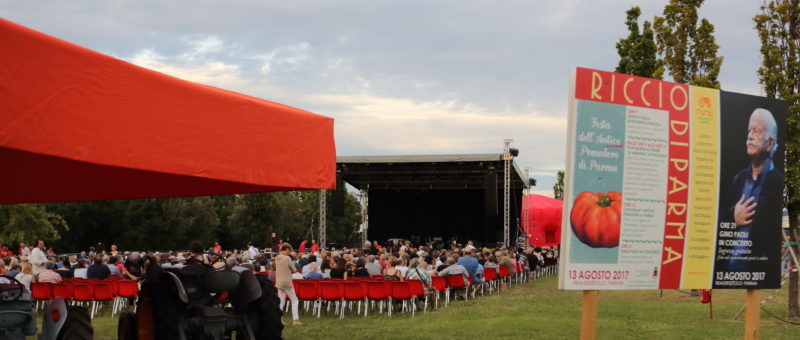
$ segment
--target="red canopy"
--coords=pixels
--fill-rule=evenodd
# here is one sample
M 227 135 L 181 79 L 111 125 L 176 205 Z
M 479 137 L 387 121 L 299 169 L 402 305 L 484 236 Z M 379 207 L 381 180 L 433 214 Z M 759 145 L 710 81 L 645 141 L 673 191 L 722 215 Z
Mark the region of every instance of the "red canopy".
M 529 234 L 529 244 L 533 246 L 552 246 L 560 243 L 563 202 L 559 200 L 540 195 L 533 194 L 523 196 L 522 204 L 523 228 L 526 233 Z M 524 219 L 527 213 L 527 221 Z
M 333 119 L 272 102 L 167 76 L 0 19 L 0 140 L 0 203 L 7 203 L 191 196 L 303 189 L 332 189 L 335 185 L 335 149 L 333 135 Z

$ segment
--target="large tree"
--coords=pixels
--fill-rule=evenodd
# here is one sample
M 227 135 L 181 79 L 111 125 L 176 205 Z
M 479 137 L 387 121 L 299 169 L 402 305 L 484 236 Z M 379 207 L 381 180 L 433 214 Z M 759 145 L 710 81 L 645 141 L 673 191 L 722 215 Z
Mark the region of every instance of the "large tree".
M 715 42 L 714 34 L 714 27 L 707 19 L 703 18 L 698 26 L 698 10 L 704 0 L 670 0 L 663 10 L 663 17 L 655 16 L 654 21 L 654 28 L 657 47 L 662 56 L 667 70 L 675 82 L 714 88 L 720 88 L 718 78 L 723 58 L 716 55 L 719 47 Z
M 68 230 L 68 226 L 65 220 L 58 214 L 46 210 L 42 205 L 36 204 L 14 204 L 10 205 L 0 205 L 0 244 L 9 245 L 10 249 L 16 249 L 15 245 L 19 242 L 28 242 L 29 244 L 37 239 L 42 239 L 48 242 L 58 240 L 62 232 Z
M 657 79 L 662 79 L 663 71 L 662 62 L 658 57 L 658 50 L 654 38 L 654 34 L 650 22 L 644 21 L 641 33 L 638 22 L 641 11 L 639 7 L 634 7 L 626 12 L 627 16 L 625 23 L 629 32 L 628 36 L 619 40 L 616 45 L 617 51 L 620 57 L 616 72 Z
M 557 180 L 553 187 L 554 193 L 554 198 L 556 199 L 563 200 L 564 198 L 564 175 L 565 175 L 564 171 L 558 171 L 557 174 Z
M 800 210 L 800 0 L 770 0 L 763 3 L 760 13 L 754 17 L 755 26 L 761 42 L 762 65 L 757 71 L 767 97 L 780 98 L 788 102 L 786 150 L 785 205 L 789 213 L 790 231 L 790 240 L 797 245 L 798 214 Z M 789 319 L 800 319 L 800 308 L 798 302 L 798 272 L 790 272 L 789 291 Z M 795 254 L 800 253 L 800 247 L 795 246 Z

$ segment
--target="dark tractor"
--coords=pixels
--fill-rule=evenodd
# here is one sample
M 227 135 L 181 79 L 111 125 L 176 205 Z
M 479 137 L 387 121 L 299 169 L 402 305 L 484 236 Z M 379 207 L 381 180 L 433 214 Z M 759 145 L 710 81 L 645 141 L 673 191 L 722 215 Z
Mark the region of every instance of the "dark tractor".
M 160 267 L 153 258 L 146 258 L 145 267 L 145 274 L 135 311 L 125 311 L 120 316 L 118 328 L 118 339 L 123 340 L 189 340 L 210 339 L 219 340 L 232 338 L 232 334 L 236 332 L 236 339 L 259 340 L 281 339 L 283 327 L 277 294 L 272 282 L 265 277 L 257 276 L 250 270 L 226 270 L 216 271 L 208 265 L 192 262 L 184 265 Z
M 36 322 L 37 315 L 31 294 L 22 283 L 12 277 L 0 275 L 0 292 L 0 339 L 18 340 L 24 340 L 26 336 L 35 336 L 37 331 Z M 82 340 L 93 339 L 93 331 L 89 313 L 84 307 L 68 306 L 62 298 L 56 298 L 45 306 L 45 311 L 42 323 L 42 333 L 38 336 L 38 340 Z

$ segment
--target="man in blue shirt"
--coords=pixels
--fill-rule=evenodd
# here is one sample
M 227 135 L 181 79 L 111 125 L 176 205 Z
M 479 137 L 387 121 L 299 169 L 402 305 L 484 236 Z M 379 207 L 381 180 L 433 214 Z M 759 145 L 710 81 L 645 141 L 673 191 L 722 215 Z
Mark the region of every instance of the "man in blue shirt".
M 750 159 L 750 165 L 739 172 L 734 178 L 720 213 L 720 224 L 725 223 L 732 226 L 733 239 L 725 241 L 733 245 L 728 258 L 718 258 L 716 271 L 735 272 L 747 272 L 760 268 L 772 267 L 762 262 L 765 257 L 779 262 L 781 213 L 782 209 L 783 175 L 775 167 L 772 160 L 778 145 L 777 124 L 771 113 L 764 109 L 758 108 L 750 115 L 746 145 L 747 154 Z M 772 276 L 763 280 L 778 282 Z M 774 273 L 778 271 L 767 271 L 767 276 Z
M 482 277 L 483 269 L 474 255 L 474 249 L 462 249 L 462 256 L 460 256 L 457 263 L 465 268 L 468 272 L 471 277 L 476 290 L 483 282 Z M 474 296 L 474 290 L 473 293 Z

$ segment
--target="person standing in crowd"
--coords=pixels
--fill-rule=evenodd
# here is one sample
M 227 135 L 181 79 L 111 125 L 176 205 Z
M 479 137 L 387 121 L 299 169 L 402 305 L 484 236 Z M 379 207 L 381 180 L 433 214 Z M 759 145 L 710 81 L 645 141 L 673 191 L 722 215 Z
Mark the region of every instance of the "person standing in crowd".
M 467 245 L 466 244 L 465 249 L 470 250 L 470 251 L 475 249 L 474 245 L 472 240 L 468 240 Z
M 286 296 L 290 297 L 292 311 L 293 325 L 299 325 L 303 324 L 299 320 L 298 304 L 299 302 L 294 290 L 292 282 L 292 273 L 298 272 L 289 255 L 292 251 L 292 247 L 288 244 L 284 244 L 281 248 L 281 252 L 275 259 L 276 282 L 276 286 L 280 300 L 280 309 L 283 310 L 286 302 Z
M 214 253 L 220 255 L 218 254 L 222 254 L 222 247 L 219 242 L 220 241 L 215 241 L 215 244 L 213 248 Z
M 250 256 L 250 258 L 255 258 L 258 253 L 259 255 L 259 251 L 258 248 L 254 246 L 252 242 L 248 242 L 247 244 L 248 248 L 248 252 Z
M 28 256 L 30 253 L 30 249 L 26 243 L 22 242 L 20 245 L 19 255 L 22 256 Z
M 47 261 L 47 257 L 45 254 L 45 245 L 43 240 L 38 240 L 37 245 L 31 252 L 29 259 L 29 261 L 32 265 L 33 274 L 36 278 L 42 272 L 46 270 L 45 266 Z

